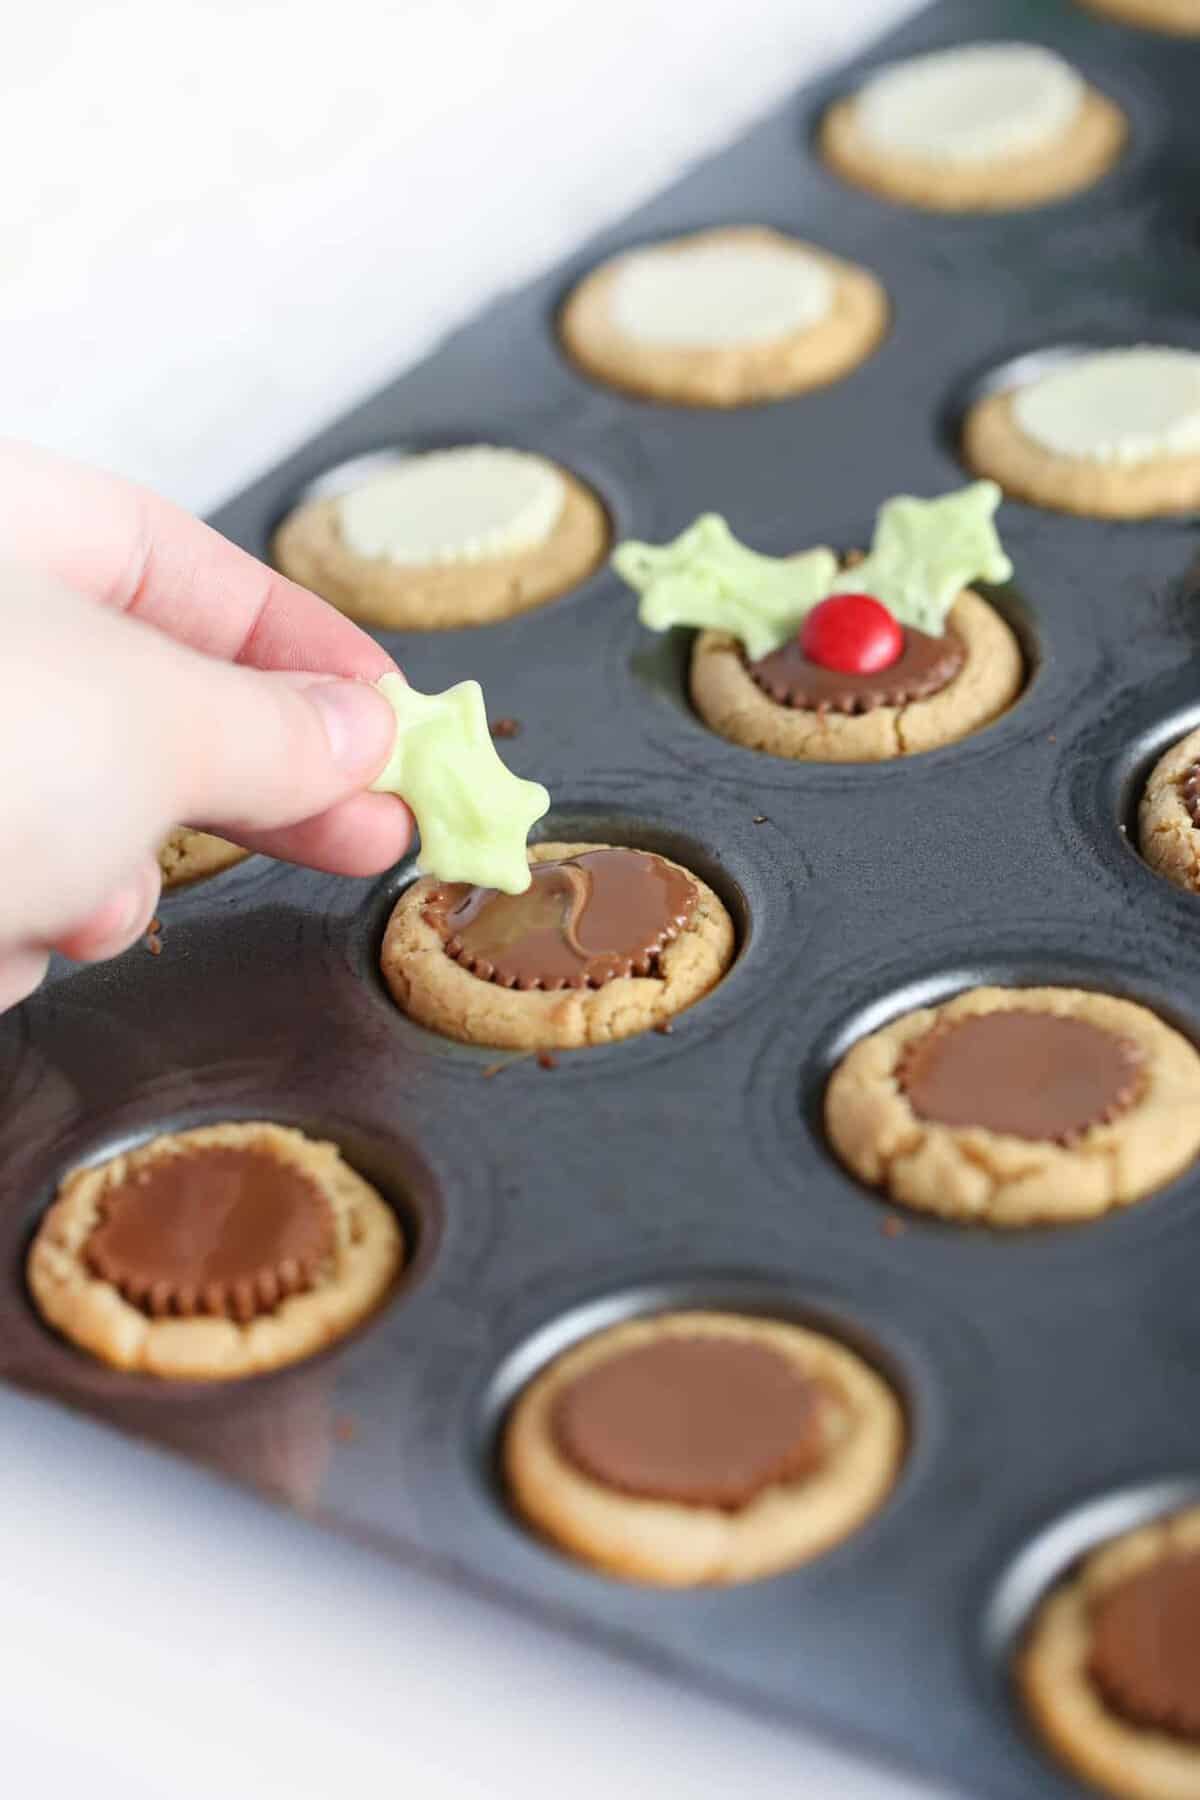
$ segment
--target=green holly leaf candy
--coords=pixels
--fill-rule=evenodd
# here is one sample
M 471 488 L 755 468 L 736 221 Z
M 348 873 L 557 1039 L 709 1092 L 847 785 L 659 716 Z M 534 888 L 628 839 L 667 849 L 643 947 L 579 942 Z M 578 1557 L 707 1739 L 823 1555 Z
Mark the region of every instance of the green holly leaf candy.
M 371 786 L 372 790 L 398 793 L 413 811 L 420 833 L 420 867 L 445 882 L 463 882 L 511 893 L 522 893 L 531 885 L 525 844 L 532 824 L 547 812 L 551 799 L 543 785 L 514 776 L 500 759 L 490 734 L 480 683 L 467 679 L 440 694 L 422 695 L 393 673 L 376 684 L 396 713 L 396 736 L 389 762 Z
M 794 635 L 808 612 L 828 593 L 837 570 L 837 560 L 829 549 L 816 549 L 790 558 L 773 558 L 752 551 L 738 542 L 721 516 L 705 514 L 668 545 L 656 546 L 630 540 L 618 547 L 611 558 L 615 569 L 640 595 L 639 618 L 648 628 L 662 632 L 676 625 L 725 631 L 741 641 L 751 661 L 773 652 Z
M 865 592 L 882 601 L 900 623 L 939 637 L 943 633 L 947 616 L 958 594 L 975 580 L 1001 582 L 1009 579 L 1014 571 L 996 533 L 992 519 L 1002 496 L 996 483 L 981 480 L 942 498 L 927 501 L 903 496 L 888 500 L 879 511 L 871 551 L 865 560 L 836 577 L 831 592 Z

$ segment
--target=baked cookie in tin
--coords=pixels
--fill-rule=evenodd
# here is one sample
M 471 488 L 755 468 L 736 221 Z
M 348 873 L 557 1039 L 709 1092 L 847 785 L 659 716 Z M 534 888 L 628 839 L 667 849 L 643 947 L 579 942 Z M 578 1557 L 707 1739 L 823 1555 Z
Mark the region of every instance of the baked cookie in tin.
M 1138 807 L 1138 846 L 1145 862 L 1176 885 L 1200 894 L 1200 728 L 1185 735 L 1163 755 L 1152 769 Z
M 836 1067 L 825 1092 L 825 1124 L 834 1150 L 853 1173 L 903 1206 L 958 1221 L 1009 1227 L 1080 1221 L 1137 1201 L 1184 1171 L 1200 1152 L 1200 1056 L 1194 1046 L 1145 1007 L 1113 995 L 1060 987 L 1022 988 L 980 987 L 904 1015 L 855 1043 Z
M 380 960 L 384 977 L 397 1003 L 410 1017 L 447 1037 L 488 1046 L 528 1050 L 567 1049 L 615 1041 L 661 1026 L 712 989 L 726 972 L 736 950 L 734 924 L 717 895 L 697 875 L 660 855 L 624 846 L 574 842 L 538 844 L 529 850 L 530 886 L 518 894 L 425 876 L 401 895 L 386 929 Z
M 1080 0 L 1080 4 L 1092 11 L 1124 24 L 1183 36 L 1200 35 L 1200 0 Z
M 582 583 L 602 563 L 610 538 L 607 510 L 597 495 L 576 475 L 545 457 L 502 446 L 468 445 L 385 459 L 342 492 L 304 499 L 275 530 L 271 556 L 278 569 L 362 623 L 393 630 L 444 630 L 499 622 L 551 601 Z
M 517 1514 L 561 1549 L 608 1574 L 628 1580 L 677 1587 L 751 1581 L 817 1556 L 858 1529 L 884 1502 L 902 1465 L 906 1433 L 902 1407 L 886 1381 L 855 1352 L 828 1335 L 791 1322 L 696 1310 L 665 1314 L 618 1325 L 583 1341 L 548 1365 L 517 1398 L 504 1428 L 501 1466 Z
M 1074 1772 L 1119 1800 L 1193 1800 L 1200 1791 L 1200 1507 L 1128 1531 L 1087 1554 L 1041 1603 L 1018 1654 L 1016 1672 L 1021 1695 L 1041 1734 Z
M 1035 505 L 1093 518 L 1141 519 L 1200 510 L 1200 352 L 1176 347 L 1143 344 L 1069 357 L 1055 356 L 1047 369 L 1023 383 L 986 394 L 970 407 L 963 426 L 963 454 L 972 470 L 999 483 L 1007 493 Z
M 336 1146 L 271 1123 L 237 1122 L 167 1133 L 67 1177 L 37 1230 L 27 1260 L 28 1288 L 41 1317 L 80 1348 L 116 1368 L 179 1380 L 224 1380 L 279 1368 L 323 1349 L 357 1326 L 384 1298 L 404 1261 L 404 1240 L 395 1213 L 374 1188 L 344 1162 Z
M 1127 142 L 1128 127 L 1121 109 L 1089 83 L 1066 60 L 1045 46 L 1017 41 L 960 45 L 887 65 L 830 108 L 820 126 L 819 145 L 827 164 L 845 179 L 889 201 L 943 212 L 995 212 L 1035 206 L 1066 197 L 1093 185 L 1117 161 Z
M 1014 632 L 993 606 L 969 585 L 974 580 L 1006 581 L 1013 571 L 991 523 L 1001 493 L 993 483 L 979 484 L 933 501 L 898 496 L 880 509 L 870 554 L 839 557 L 824 547 L 777 559 L 745 548 L 717 515 L 704 516 L 666 547 L 627 542 L 614 552 L 614 567 L 640 594 L 639 619 L 655 631 L 683 625 L 699 628 L 691 653 L 690 694 L 697 712 L 716 733 L 744 747 L 800 761 L 877 763 L 960 740 L 1002 714 L 1017 696 L 1024 680 L 1023 658 Z
M 598 266 L 575 287 L 562 308 L 558 329 L 567 354 L 588 376 L 645 398 L 701 407 L 731 407 L 783 398 L 841 379 L 875 350 L 887 330 L 890 306 L 880 282 L 863 268 L 763 225 L 723 227 L 625 251 Z
M 213 876 L 243 861 L 251 852 L 212 834 L 180 826 L 173 829 L 159 847 L 157 854 L 164 892 Z

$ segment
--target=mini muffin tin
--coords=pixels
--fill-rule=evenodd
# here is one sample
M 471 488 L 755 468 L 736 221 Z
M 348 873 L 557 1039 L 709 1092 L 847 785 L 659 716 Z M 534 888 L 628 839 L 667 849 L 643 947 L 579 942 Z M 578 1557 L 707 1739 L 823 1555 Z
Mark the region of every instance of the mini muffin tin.
M 382 927 L 413 866 L 358 883 L 255 860 L 164 900 L 162 955 L 136 948 L 111 967 L 66 968 L 0 1027 L 0 1375 L 222 1469 L 339 1530 L 693 1684 L 998 1800 L 1081 1792 L 1032 1741 L 1006 1680 L 1011 1646 L 1046 1581 L 1097 1534 L 1194 1493 L 1200 1477 L 1200 1168 L 1130 1210 L 1084 1226 L 996 1235 L 896 1213 L 840 1169 L 821 1133 L 822 1084 L 850 1041 L 900 1011 L 982 981 L 1091 985 L 1143 1001 L 1200 1043 L 1200 901 L 1155 877 L 1129 844 L 1138 787 L 1156 753 L 1200 720 L 1200 591 L 1195 520 L 1109 525 L 1006 503 L 999 522 L 1017 579 L 991 597 L 1018 631 L 1029 664 L 1027 690 L 1006 717 L 964 742 L 909 760 L 859 768 L 793 764 L 743 750 L 706 731 L 686 701 L 687 634 L 656 640 L 637 626 L 634 597 L 606 570 L 560 601 L 505 624 L 456 633 L 382 635 L 418 688 L 480 676 L 492 715 L 522 722 L 504 757 L 554 792 L 540 836 L 641 844 L 694 867 L 728 903 L 741 940 L 725 982 L 664 1034 L 539 1061 L 443 1042 L 397 1012 L 376 971 Z M 897 492 L 937 495 L 966 480 L 955 445 L 963 405 L 1017 358 L 1053 346 L 1151 339 L 1200 347 L 1200 244 L 1197 239 L 1200 44 L 1110 25 L 1066 0 L 943 0 L 850 67 L 806 90 L 563 267 L 494 307 L 218 512 L 214 524 L 259 556 L 283 513 L 344 464 L 405 448 L 487 439 L 545 451 L 597 487 L 619 535 L 663 540 L 710 507 L 763 550 L 864 543 L 879 502 Z M 532 1539 L 507 1511 L 494 1468 L 504 1408 L 533 1369 L 579 1335 L 643 1310 L 697 1304 L 772 1313 L 827 1327 L 887 1372 L 909 1411 L 910 1453 L 890 1502 L 855 1536 L 815 1563 L 743 1588 L 669 1593 L 615 1583 Z M 112 1373 L 57 1339 L 34 1316 L 21 1276 L 29 1236 L 66 1170 L 159 1131 L 242 1116 L 275 1119 L 333 1139 L 400 1209 L 412 1255 L 393 1301 L 349 1340 L 300 1367 L 239 1384 L 183 1387 Z M 761 219 L 866 265 L 885 281 L 896 313 L 885 345 L 845 381 L 791 401 L 718 414 L 645 404 L 588 383 L 559 352 L 553 314 L 570 282 L 615 249 L 702 226 Z M 811 148 L 821 109 L 879 61 L 967 39 L 1028 36 L 1059 48 L 1128 110 L 1134 141 L 1124 161 L 1090 193 L 1025 214 L 953 218 L 892 206 L 840 183 Z

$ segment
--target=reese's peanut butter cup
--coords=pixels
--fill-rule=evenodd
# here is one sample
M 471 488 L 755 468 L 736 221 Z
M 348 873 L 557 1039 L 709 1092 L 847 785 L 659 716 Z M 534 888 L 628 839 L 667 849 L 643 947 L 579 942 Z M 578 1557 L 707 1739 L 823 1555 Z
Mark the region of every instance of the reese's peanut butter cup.
M 215 1146 L 157 1159 L 134 1169 L 102 1197 L 99 1221 L 82 1249 L 89 1270 L 152 1317 L 211 1315 L 246 1321 L 274 1309 L 286 1296 L 309 1289 L 334 1249 L 334 1219 L 327 1200 L 311 1177 L 260 1148 Z
M 941 692 L 959 674 L 966 660 L 966 646 L 952 629 L 937 637 L 906 625 L 900 657 L 884 669 L 851 672 L 821 665 L 807 656 L 797 636 L 767 656 L 746 663 L 747 670 L 756 685 L 776 703 L 797 710 L 856 715 L 887 707 L 901 707 Z
M 455 883 L 436 889 L 425 902 L 424 917 L 442 938 L 448 955 L 482 979 L 507 989 L 555 991 L 572 988 L 598 988 L 621 976 L 652 974 L 662 949 L 688 925 L 698 901 L 695 885 L 684 871 L 652 853 L 615 846 L 531 866 L 531 886 L 519 896 Z
M 342 1158 L 337 1146 L 269 1122 L 232 1121 L 159 1136 L 66 1176 L 30 1247 L 27 1270 L 30 1294 L 43 1319 L 81 1349 L 117 1368 L 178 1380 L 228 1379 L 278 1368 L 327 1347 L 360 1323 L 386 1297 L 405 1258 L 405 1243 L 394 1208 Z
M 1109 1706 L 1133 1725 L 1166 1732 L 1200 1743 L 1200 1550 L 1161 1557 L 1116 1583 L 1098 1597 L 1091 1615 L 1092 1636 L 1087 1671 Z
M 618 1492 L 685 1505 L 740 1510 L 771 1484 L 809 1474 L 824 1457 L 823 1389 L 793 1362 L 767 1345 L 731 1336 L 657 1337 L 592 1365 L 559 1392 L 553 1414 L 554 1437 L 566 1458 L 587 1476 Z
M 512 1503 L 527 1524 L 582 1561 L 626 1579 L 676 1586 L 750 1581 L 818 1555 L 856 1529 L 885 1500 L 904 1455 L 905 1427 L 901 1406 L 885 1380 L 846 1345 L 792 1321 L 697 1310 L 624 1321 L 574 1345 L 535 1376 L 513 1405 L 503 1433 L 502 1464 Z
M 917 1116 L 950 1127 L 980 1129 L 1035 1140 L 1069 1144 L 1094 1125 L 1110 1122 L 1130 1105 L 1138 1090 L 1142 1058 L 1132 1041 L 1084 1020 L 1040 1011 L 1010 1009 L 945 1019 L 908 1047 L 899 1065 L 898 1080 Z

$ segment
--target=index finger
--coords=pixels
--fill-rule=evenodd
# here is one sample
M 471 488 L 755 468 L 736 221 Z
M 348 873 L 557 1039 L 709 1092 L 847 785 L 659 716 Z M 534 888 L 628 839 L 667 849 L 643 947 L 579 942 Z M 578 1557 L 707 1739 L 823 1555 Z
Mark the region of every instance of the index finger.
M 274 670 L 302 671 L 373 680 L 395 668 L 393 660 L 370 636 L 314 594 L 276 573 L 180 508 L 131 483 L 30 446 L 0 441 L 0 502 L 4 507 L 3 535 L 13 558 L 48 570 L 76 590 L 149 623 L 191 647 L 219 659 Z

